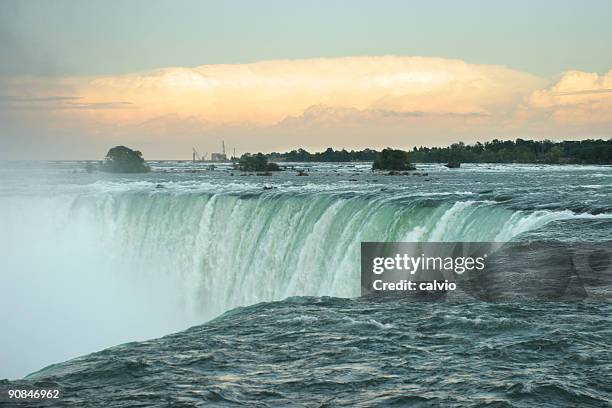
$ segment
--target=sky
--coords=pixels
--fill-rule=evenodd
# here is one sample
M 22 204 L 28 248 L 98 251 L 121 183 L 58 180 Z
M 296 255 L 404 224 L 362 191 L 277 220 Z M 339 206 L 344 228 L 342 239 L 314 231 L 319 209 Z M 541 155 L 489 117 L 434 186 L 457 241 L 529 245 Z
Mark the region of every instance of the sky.
M 160 1 L 28 1 L 0 0 L 0 159 L 99 159 L 113 145 L 123 144 L 143 151 L 145 158 L 189 159 L 192 145 L 201 152 L 218 151 L 222 140 L 239 154 L 248 151 L 284 151 L 301 147 L 319 151 L 329 146 L 346 149 L 445 145 L 458 141 L 525 138 L 554 139 L 612 138 L 612 1 L 384 1 L 210 1 L 188 0 Z

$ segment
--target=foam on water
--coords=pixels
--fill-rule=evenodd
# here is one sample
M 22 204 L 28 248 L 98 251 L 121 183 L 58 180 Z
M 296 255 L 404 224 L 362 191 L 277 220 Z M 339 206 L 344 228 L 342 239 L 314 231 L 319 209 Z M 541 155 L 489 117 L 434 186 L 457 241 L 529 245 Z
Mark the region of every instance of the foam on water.
M 105 188 L 103 192 L 40 198 L 14 199 L 3 212 L 13 211 L 8 227 L 13 233 L 12 254 L 22 256 L 25 241 L 35 245 L 47 246 L 46 269 L 60 273 L 61 267 L 77 260 L 84 262 L 81 268 L 105 273 L 110 269 L 130 283 L 164 281 L 173 283 L 168 295 L 189 318 L 209 319 L 233 307 L 280 299 L 296 295 L 353 297 L 359 295 L 359 243 L 363 241 L 508 241 L 526 231 L 538 228 L 552 221 L 585 216 L 566 211 L 512 211 L 491 201 L 469 200 L 426 205 L 419 201 L 399 201 L 392 196 L 346 198 L 332 194 L 296 195 L 281 193 L 260 193 L 256 195 L 184 193 L 178 194 L 155 191 L 116 191 Z M 35 237 L 20 236 L 19 231 L 37 231 Z
M 34 185 L 17 177 L 22 174 L 11 169 L 0 189 L 0 211 L 2 215 L 1 254 L 6 295 L 0 299 L 0 308 L 15 311 L 3 321 L 13 335 L 4 338 L 2 354 L 7 366 L 18 363 L 22 338 L 29 338 L 33 346 L 26 367 L 14 372 L 24 374 L 43 365 L 114 344 L 159 336 L 213 318 L 232 308 L 297 296 L 356 297 L 359 293 L 359 243 L 363 241 L 508 241 L 557 221 L 604 220 L 611 215 L 581 213 L 564 209 L 574 198 L 558 203 L 559 210 L 522 210 L 551 202 L 547 182 L 542 182 L 536 190 L 527 185 L 520 173 L 531 169 L 498 166 L 514 179 L 511 188 L 495 174 L 489 177 L 480 165 L 462 174 L 441 168 L 430 182 L 420 177 L 386 178 L 363 169 L 356 182 L 327 172 L 335 165 L 311 166 L 311 177 L 294 177 L 286 172 L 273 178 L 233 177 L 227 172 L 190 175 L 161 173 L 129 178 L 55 172 L 52 176 L 60 179 Z M 496 194 L 507 196 L 509 201 L 498 202 L 490 199 Z M 599 172 L 611 177 L 609 169 L 602 167 Z M 561 170 L 552 169 L 552 181 Z M 266 182 L 274 189 L 261 191 Z M 579 171 L 580 177 L 590 177 L 588 172 Z M 488 195 L 474 192 L 495 191 Z

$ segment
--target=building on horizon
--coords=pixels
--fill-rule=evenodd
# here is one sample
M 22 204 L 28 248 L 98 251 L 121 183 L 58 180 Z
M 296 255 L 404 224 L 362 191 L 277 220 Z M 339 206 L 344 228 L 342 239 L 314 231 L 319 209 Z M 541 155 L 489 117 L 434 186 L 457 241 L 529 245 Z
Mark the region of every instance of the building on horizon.
M 211 161 L 216 162 L 220 162 L 227 161 L 227 155 L 224 153 L 211 153 Z

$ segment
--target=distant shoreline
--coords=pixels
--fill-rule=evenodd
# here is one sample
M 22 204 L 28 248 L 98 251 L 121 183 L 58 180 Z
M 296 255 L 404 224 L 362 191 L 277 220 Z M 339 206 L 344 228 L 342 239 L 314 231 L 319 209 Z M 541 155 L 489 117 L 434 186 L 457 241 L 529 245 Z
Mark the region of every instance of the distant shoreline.
M 410 150 L 402 150 L 408 153 L 409 161 L 416 164 L 444 164 L 449 162 L 479 164 L 539 164 L 598 165 L 612 165 L 612 140 L 591 139 L 554 142 L 549 140 L 530 140 L 520 139 L 503 141 L 496 139 L 482 143 L 478 142 L 470 145 L 459 142 L 446 147 L 415 147 Z M 372 163 L 380 156 L 380 151 L 368 148 L 361 150 L 335 150 L 330 147 L 323 151 L 313 153 L 301 148 L 282 153 L 274 152 L 264 154 L 268 161 L 279 163 Z M 3 162 L 33 162 L 37 161 L 58 162 L 98 162 L 102 159 L 43 159 L 39 160 L 23 159 L 0 159 Z M 238 163 L 239 157 L 232 160 L 220 161 L 195 161 L 200 164 L 213 165 Z M 194 159 L 148 159 L 147 162 L 168 162 L 191 163 Z
M 407 151 L 411 163 L 447 163 L 451 162 L 464 163 L 568 164 L 612 164 L 612 140 L 592 139 L 577 141 L 567 141 L 555 142 L 548 140 L 530 140 L 520 139 L 503 141 L 496 139 L 483 143 L 479 142 L 469 145 L 459 142 L 446 147 L 416 147 Z M 365 149 L 358 151 L 336 150 L 329 148 L 322 152 L 311 153 L 303 149 L 294 150 L 284 153 L 275 152 L 267 154 L 268 160 L 294 162 L 342 162 L 375 161 L 381 152 L 371 149 Z
M 508 163 L 490 162 L 462 162 L 462 164 L 497 165 L 527 165 L 556 166 L 592 166 L 611 167 L 612 163 L 549 163 L 527 162 L 512 162 Z M 97 159 L 0 159 L 0 163 L 41 163 L 45 162 L 50 163 L 97 163 L 101 161 Z M 332 164 L 372 164 L 372 161 L 353 161 L 335 162 L 311 161 L 307 162 L 303 161 L 280 161 L 270 160 L 281 165 L 284 163 L 307 164 L 321 164 L 325 163 Z M 192 160 L 182 159 L 149 159 L 146 163 L 192 163 Z M 233 162 L 199 162 L 196 164 L 209 165 L 232 165 Z M 411 162 L 416 165 L 439 165 L 443 166 L 446 163 L 440 162 Z

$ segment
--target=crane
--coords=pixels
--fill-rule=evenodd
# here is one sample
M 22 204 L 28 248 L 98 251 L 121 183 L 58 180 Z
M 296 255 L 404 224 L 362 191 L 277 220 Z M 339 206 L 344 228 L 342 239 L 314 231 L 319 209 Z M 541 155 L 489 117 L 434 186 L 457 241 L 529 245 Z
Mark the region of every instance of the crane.
M 194 164 L 196 161 L 200 161 L 202 160 L 198 153 L 194 147 L 192 147 L 193 152 L 192 155 Z

